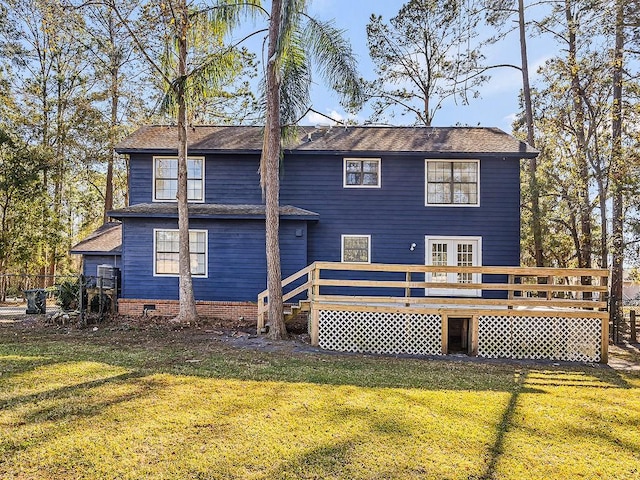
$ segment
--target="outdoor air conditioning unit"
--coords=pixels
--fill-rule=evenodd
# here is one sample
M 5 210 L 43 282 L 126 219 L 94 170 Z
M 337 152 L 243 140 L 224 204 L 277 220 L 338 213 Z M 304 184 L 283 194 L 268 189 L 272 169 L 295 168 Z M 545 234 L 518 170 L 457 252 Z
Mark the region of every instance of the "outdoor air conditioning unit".
M 114 288 L 115 284 L 116 272 L 116 268 L 112 265 L 104 264 L 97 266 L 97 278 L 98 282 L 97 286 L 100 287 L 109 289 Z

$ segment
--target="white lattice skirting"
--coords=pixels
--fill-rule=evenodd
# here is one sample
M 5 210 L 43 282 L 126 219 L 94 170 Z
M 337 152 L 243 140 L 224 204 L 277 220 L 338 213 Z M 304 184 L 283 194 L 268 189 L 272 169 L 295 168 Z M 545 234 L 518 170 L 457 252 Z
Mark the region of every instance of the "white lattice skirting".
M 479 315 L 478 320 L 478 356 L 492 358 L 541 359 L 588 362 L 599 362 L 601 358 L 600 346 L 601 338 L 601 319 L 595 318 L 550 317 L 527 315 Z M 320 348 L 349 352 L 391 354 L 437 355 L 442 354 L 442 318 L 440 314 L 328 310 L 319 310 L 318 321 L 318 339 Z
M 491 358 L 542 359 L 591 362 L 600 362 L 601 320 L 597 318 L 574 318 L 531 316 L 478 316 L 478 355 Z
M 389 313 L 358 311 L 342 311 L 320 310 L 318 322 L 319 344 L 321 348 L 340 351 L 366 353 L 432 355 L 441 354 L 441 316 L 437 314 L 403 313 Z

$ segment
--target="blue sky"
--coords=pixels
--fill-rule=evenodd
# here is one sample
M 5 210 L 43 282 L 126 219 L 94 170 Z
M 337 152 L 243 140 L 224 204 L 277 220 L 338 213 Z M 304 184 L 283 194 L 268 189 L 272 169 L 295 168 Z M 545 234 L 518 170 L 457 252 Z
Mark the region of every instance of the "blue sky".
M 514 69 L 505 68 L 491 70 L 491 80 L 481 88 L 481 99 L 470 99 L 470 105 L 465 106 L 448 103 L 435 115 L 434 126 L 471 125 L 494 126 L 511 132 L 511 123 L 518 108 L 518 97 L 521 86 L 521 73 Z M 313 16 L 325 20 L 333 19 L 339 28 L 345 30 L 345 34 L 350 40 L 359 62 L 360 74 L 367 79 L 374 79 L 373 69 L 366 43 L 366 26 L 372 13 L 382 15 L 384 20 L 388 20 L 396 14 L 405 1 L 399 0 L 312 0 L 310 12 Z M 487 63 L 520 63 L 519 45 L 517 36 L 513 34 L 508 39 L 483 50 Z M 344 118 L 346 115 L 340 106 L 337 96 L 318 85 L 313 92 L 313 108 L 335 118 Z M 549 49 L 558 48 L 534 37 L 529 40 L 529 61 L 531 73 L 535 73 L 536 67 L 541 64 L 554 53 Z M 328 123 L 328 119 L 312 114 L 306 117 L 303 123 L 310 124 Z M 361 122 L 367 118 L 366 110 L 358 115 L 357 119 Z M 394 122 L 401 125 L 402 119 L 396 118 Z

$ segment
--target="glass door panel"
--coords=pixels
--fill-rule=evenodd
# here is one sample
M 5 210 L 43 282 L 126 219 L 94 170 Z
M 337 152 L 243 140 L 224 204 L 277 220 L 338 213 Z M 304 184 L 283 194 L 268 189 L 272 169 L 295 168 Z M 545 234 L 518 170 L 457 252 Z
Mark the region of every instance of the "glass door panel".
M 426 237 L 427 251 L 426 265 L 435 266 L 481 266 L 481 237 L 461 237 L 455 238 L 433 237 Z M 456 273 L 434 272 L 425 274 L 425 281 L 432 283 L 464 283 L 469 284 L 481 282 L 481 275 L 472 273 Z M 442 288 L 427 288 L 425 294 L 429 296 L 481 296 L 481 291 L 474 289 Z

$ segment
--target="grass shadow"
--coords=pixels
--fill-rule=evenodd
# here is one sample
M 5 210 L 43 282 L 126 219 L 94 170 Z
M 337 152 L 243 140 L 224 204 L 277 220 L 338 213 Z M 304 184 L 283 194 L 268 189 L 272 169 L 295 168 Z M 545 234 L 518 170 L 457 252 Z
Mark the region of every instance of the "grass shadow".
M 274 471 L 269 473 L 269 478 L 289 478 L 306 479 L 337 478 L 341 476 L 351 461 L 352 453 L 354 449 L 355 441 L 341 441 L 336 443 L 319 445 L 303 453 L 286 460 Z
M 509 400 L 497 428 L 495 441 L 489 450 L 490 454 L 490 459 L 483 474 L 476 479 L 478 480 L 491 480 L 496 478 L 497 468 L 500 459 L 504 453 L 505 439 L 508 433 L 514 417 L 520 395 L 523 393 L 526 373 L 516 373 L 514 377 L 514 388 L 509 398 Z
M 20 375 L 36 369 L 43 366 L 52 364 L 57 362 L 56 358 L 34 355 L 27 356 L 16 354 L 8 354 L 4 355 L 0 355 L 0 385 L 1 385 L 14 376 Z
M 154 395 L 164 385 L 151 379 L 141 380 L 140 372 L 128 372 L 122 374 L 52 389 L 41 392 L 13 397 L 0 403 L 0 411 L 11 412 L 10 416 L 11 420 L 4 425 L 11 427 L 11 434 L 0 440 L 0 449 L 5 461 L 27 448 L 31 449 L 56 437 L 63 424 L 69 419 L 90 418 L 100 415 L 104 410 L 112 406 Z M 125 385 L 131 387 L 127 393 L 121 393 L 111 396 L 99 396 L 95 398 L 88 394 L 91 390 L 106 386 Z

